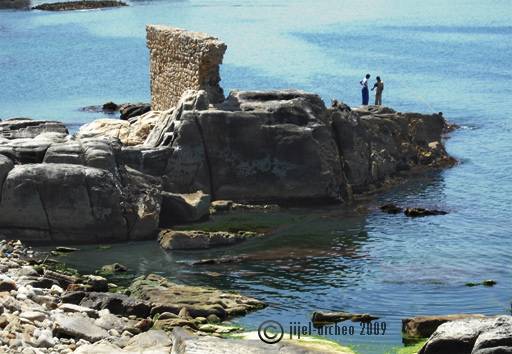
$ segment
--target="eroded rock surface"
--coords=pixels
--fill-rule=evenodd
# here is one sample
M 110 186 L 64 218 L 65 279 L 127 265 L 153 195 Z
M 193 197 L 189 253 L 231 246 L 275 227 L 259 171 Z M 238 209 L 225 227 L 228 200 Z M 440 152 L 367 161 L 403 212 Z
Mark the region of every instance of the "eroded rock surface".
M 153 314 L 168 312 L 178 316 L 184 307 L 192 318 L 201 317 L 206 318 L 211 315 L 215 315 L 221 320 L 231 317 L 246 314 L 247 312 L 266 307 L 263 303 L 255 299 L 232 293 L 225 293 L 219 290 L 177 284 L 173 283 L 162 277 L 151 273 L 150 275 L 136 279 L 130 287 L 131 295 L 135 297 L 153 304 L 151 312 Z
M 170 250 L 191 249 L 204 249 L 231 245 L 242 242 L 250 238 L 257 237 L 257 233 L 246 231 L 241 231 L 234 233 L 221 231 L 217 232 L 195 231 L 185 231 L 164 229 L 159 232 L 159 242 L 162 248 Z

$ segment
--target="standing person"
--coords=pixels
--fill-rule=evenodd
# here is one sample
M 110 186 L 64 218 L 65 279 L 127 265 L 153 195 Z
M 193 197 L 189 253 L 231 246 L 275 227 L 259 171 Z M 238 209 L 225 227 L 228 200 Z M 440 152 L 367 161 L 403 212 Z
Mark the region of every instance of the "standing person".
M 372 89 L 372 92 L 374 89 L 378 89 L 376 90 L 375 99 L 375 105 L 382 105 L 382 93 L 384 89 L 384 83 L 381 79 L 380 76 L 377 76 L 376 79 L 377 80 Z
M 371 76 L 369 75 L 371 74 L 366 74 L 365 78 L 362 78 L 364 79 L 360 81 L 360 83 L 362 87 L 362 105 L 368 105 L 369 99 L 369 94 L 368 81 Z

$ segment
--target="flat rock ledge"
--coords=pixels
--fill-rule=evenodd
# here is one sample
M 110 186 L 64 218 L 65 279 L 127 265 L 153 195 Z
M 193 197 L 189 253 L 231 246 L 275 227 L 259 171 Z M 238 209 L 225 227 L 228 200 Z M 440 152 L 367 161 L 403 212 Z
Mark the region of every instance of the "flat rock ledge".
M 217 289 L 182 285 L 171 282 L 165 278 L 151 273 L 150 275 L 136 279 L 129 288 L 132 297 L 148 302 L 152 304 L 151 314 L 163 313 L 167 312 L 178 316 L 182 310 L 187 312 L 189 317 L 194 319 L 198 318 L 207 318 L 212 315 L 220 320 L 224 320 L 236 316 L 244 315 L 251 311 L 264 308 L 266 305 L 262 302 L 256 299 L 232 293 L 226 293 Z M 172 315 L 168 322 L 171 324 L 177 318 Z M 167 323 L 161 323 L 164 327 Z
M 81 10 L 85 10 L 118 7 L 127 6 L 129 5 L 121 1 L 95 0 L 82 0 L 78 1 L 57 2 L 53 3 L 45 3 L 31 8 L 37 10 L 50 11 L 60 11 Z

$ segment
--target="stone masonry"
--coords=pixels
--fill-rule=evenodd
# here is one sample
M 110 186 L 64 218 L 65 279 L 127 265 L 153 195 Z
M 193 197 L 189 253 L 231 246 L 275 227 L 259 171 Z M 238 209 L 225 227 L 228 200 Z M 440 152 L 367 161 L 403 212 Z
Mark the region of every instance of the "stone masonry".
M 158 25 L 147 25 L 147 45 L 150 51 L 150 65 L 152 106 L 152 110 L 167 110 L 176 105 L 184 92 L 189 89 L 200 90 L 205 90 L 208 94 L 209 101 L 213 103 L 224 101 L 223 89 L 218 85 L 221 80 L 219 70 L 227 46 L 216 38 L 203 33 L 186 31 L 181 29 Z

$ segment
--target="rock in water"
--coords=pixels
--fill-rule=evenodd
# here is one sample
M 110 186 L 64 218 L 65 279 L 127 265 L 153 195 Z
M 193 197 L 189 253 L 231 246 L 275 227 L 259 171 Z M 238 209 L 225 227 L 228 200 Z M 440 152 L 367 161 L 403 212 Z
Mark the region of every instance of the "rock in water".
M 93 9 L 106 8 L 128 6 L 127 4 L 121 1 L 97 0 L 99 1 L 87 0 L 83 0 L 79 1 L 71 1 L 63 2 L 47 3 L 35 6 L 33 9 L 47 11 L 58 11 L 81 10 Z
M 454 314 L 452 315 L 428 316 L 420 316 L 408 318 L 402 320 L 402 332 L 411 337 L 426 338 L 432 335 L 439 326 L 444 323 L 464 319 L 484 319 L 486 316 L 475 314 Z
M 409 217 L 422 217 L 427 216 L 444 215 L 448 214 L 446 211 L 436 210 L 435 209 L 431 210 L 423 208 L 406 208 L 404 212 L 405 215 Z
M 126 104 L 121 106 L 120 111 L 120 118 L 123 120 L 129 120 L 136 117 L 140 116 L 150 111 L 152 109 L 151 108 L 150 104 L 145 104 L 142 103 L 138 104 Z
M 187 231 L 173 230 L 164 230 L 166 229 L 160 231 L 159 238 L 159 242 L 162 248 L 170 250 L 191 249 L 204 249 L 216 247 L 232 245 L 253 237 L 258 237 L 257 233 L 245 231 L 240 231 L 236 233 L 226 232 Z
M 393 204 L 387 204 L 383 205 L 379 208 L 384 212 L 390 214 L 397 214 L 402 212 L 403 210 L 403 209 Z
M 378 319 L 378 317 L 367 314 L 357 314 L 345 312 L 314 312 L 312 316 L 312 321 L 315 326 L 319 326 L 331 323 L 344 322 L 342 321 L 350 320 L 353 322 L 369 322 Z
M 223 320 L 227 318 L 244 314 L 251 311 L 265 307 L 265 304 L 255 299 L 232 293 L 226 293 L 216 289 L 190 286 L 175 284 L 164 278 L 154 274 L 136 279 L 129 288 L 131 292 L 132 296 L 151 302 L 154 306 L 151 310 L 152 314 L 168 312 L 178 314 L 184 306 L 193 318 L 200 317 L 208 317 L 211 313 Z

